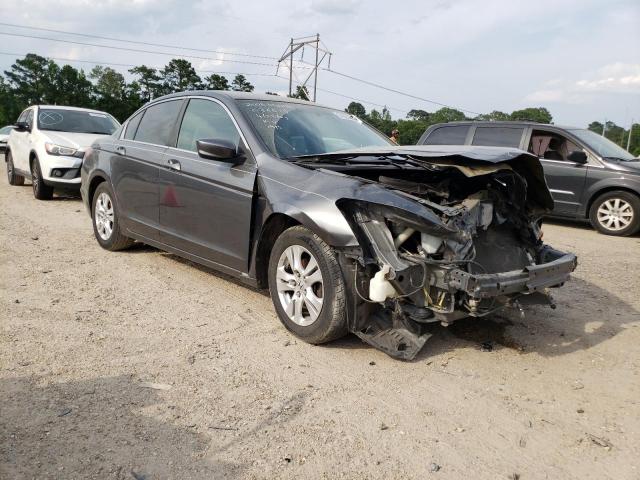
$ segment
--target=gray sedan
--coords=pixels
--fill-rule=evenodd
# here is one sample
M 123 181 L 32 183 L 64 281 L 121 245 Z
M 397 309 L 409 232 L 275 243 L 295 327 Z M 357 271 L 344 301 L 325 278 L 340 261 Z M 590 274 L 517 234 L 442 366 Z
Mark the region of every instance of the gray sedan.
M 397 147 L 380 133 L 346 112 L 286 98 L 239 93 L 198 91 L 160 97 L 134 114 L 110 137 L 96 141 L 83 162 L 81 192 L 93 222 L 96 241 L 107 250 L 120 250 L 140 241 L 231 275 L 250 285 L 269 289 L 276 311 L 284 326 L 304 341 L 319 345 L 351 332 L 395 358 L 413 359 L 431 334 L 430 323 L 449 324 L 463 317 L 482 317 L 503 308 L 539 302 L 554 306 L 549 288 L 562 285 L 576 266 L 576 256 L 555 250 L 543 242 L 538 219 L 554 207 L 538 158 L 517 149 L 484 147 Z

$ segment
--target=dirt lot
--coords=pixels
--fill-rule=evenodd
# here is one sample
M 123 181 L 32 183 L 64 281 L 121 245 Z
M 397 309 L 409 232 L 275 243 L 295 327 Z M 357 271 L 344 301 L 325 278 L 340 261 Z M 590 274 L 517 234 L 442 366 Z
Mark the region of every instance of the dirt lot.
M 557 292 L 558 309 L 531 309 L 523 319 L 514 312 L 482 321 L 462 321 L 447 329 L 439 327 L 415 362 L 398 362 L 350 337 L 323 347 L 313 347 L 292 338 L 278 322 L 268 296 L 178 258 L 144 246 L 114 254 L 100 249 L 93 237 L 90 220 L 78 198 L 36 202 L 29 187 L 9 187 L 3 177 L 0 188 L 0 478 L 115 478 L 119 479 L 196 478 L 319 478 L 640 479 L 640 238 L 607 238 L 585 227 L 567 224 L 546 225 L 545 238 L 556 247 L 577 252 L 581 263 L 571 283 Z M 494 349 L 483 349 L 482 342 L 490 342 Z

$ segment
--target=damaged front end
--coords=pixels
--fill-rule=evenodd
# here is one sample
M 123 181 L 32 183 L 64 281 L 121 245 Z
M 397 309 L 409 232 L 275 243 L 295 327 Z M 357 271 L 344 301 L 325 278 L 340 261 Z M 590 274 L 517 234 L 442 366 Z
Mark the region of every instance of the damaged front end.
M 358 239 L 361 249 L 345 255 L 344 267 L 353 280 L 349 282 L 355 303 L 351 330 L 363 340 L 394 357 L 406 360 L 413 359 L 430 336 L 426 324 L 437 322 L 446 325 L 465 317 L 481 317 L 508 306 L 521 308 L 521 304 L 546 304 L 556 308 L 548 289 L 563 285 L 577 265 L 576 255 L 557 251 L 542 242 L 539 218 L 549 207 L 548 190 L 533 192 L 536 179 L 524 166 L 512 167 L 508 162 L 490 166 L 474 164 L 462 166 L 449 162 L 435 164 L 412 157 L 413 164 L 425 168 L 375 178 L 375 182 L 419 204 L 420 208 L 410 209 L 358 199 L 343 199 L 337 203 Z

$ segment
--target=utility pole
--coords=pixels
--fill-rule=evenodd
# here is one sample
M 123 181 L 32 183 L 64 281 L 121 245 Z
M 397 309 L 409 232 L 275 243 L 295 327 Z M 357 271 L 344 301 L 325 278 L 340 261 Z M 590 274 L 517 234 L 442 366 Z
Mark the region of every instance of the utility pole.
M 634 120 L 632 117 L 631 121 L 628 136 L 626 150 L 629 151 L 632 132 L 634 124 Z
M 278 61 L 278 66 L 276 70 L 276 76 L 281 65 L 282 64 L 289 69 L 289 96 L 293 96 L 294 62 L 294 54 L 301 49 L 301 59 L 297 62 L 310 71 L 307 77 L 302 82 L 296 77 L 297 83 L 307 91 L 307 84 L 313 75 L 314 78 L 313 83 L 313 97 L 312 101 L 316 102 L 317 93 L 318 69 L 328 57 L 328 67 L 330 68 L 331 57 L 332 53 L 328 51 L 320 39 L 320 33 L 312 36 L 293 38 Z M 315 55 L 314 64 L 304 62 L 304 48 L 306 46 L 315 50 Z M 322 56 L 319 55 L 322 51 Z

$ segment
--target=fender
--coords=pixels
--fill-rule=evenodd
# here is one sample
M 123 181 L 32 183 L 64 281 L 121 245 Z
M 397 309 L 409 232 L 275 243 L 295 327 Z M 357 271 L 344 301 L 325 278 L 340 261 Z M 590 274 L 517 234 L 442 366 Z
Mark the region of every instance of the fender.
M 597 181 L 591 185 L 585 190 L 581 204 L 580 214 L 586 218 L 588 215 L 589 209 L 592 203 L 599 194 L 604 191 L 610 191 L 616 189 L 629 191 L 640 197 L 640 176 L 635 175 L 631 175 L 622 172 L 618 178 L 605 178 Z

